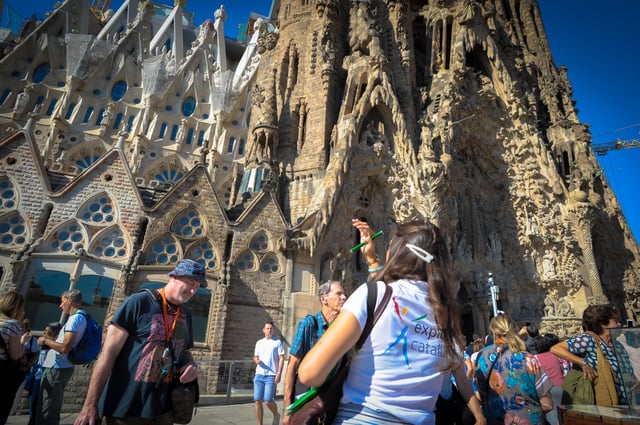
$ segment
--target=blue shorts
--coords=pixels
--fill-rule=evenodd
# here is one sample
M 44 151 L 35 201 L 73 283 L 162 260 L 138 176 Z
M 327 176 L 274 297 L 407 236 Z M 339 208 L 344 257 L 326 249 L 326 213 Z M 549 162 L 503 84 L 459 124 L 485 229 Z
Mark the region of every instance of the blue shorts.
M 266 402 L 270 402 L 274 401 L 275 390 L 276 388 L 275 379 L 275 375 L 266 375 L 256 374 L 254 380 L 254 401 L 262 400 Z

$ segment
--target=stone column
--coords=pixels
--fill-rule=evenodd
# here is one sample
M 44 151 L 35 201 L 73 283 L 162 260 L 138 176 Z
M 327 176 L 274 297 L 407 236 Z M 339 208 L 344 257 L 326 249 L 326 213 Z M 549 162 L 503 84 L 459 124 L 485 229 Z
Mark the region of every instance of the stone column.
M 591 233 L 591 229 L 593 222 L 593 206 L 588 202 L 586 202 L 586 197 L 578 196 L 573 191 L 568 207 L 569 217 L 576 230 L 578 241 L 583 251 L 584 258 L 584 263 L 588 271 L 588 282 L 591 292 L 590 303 L 605 304 L 610 303 L 603 291 L 602 285 L 596 263 L 593 248 Z M 577 191 L 583 193 L 585 192 Z

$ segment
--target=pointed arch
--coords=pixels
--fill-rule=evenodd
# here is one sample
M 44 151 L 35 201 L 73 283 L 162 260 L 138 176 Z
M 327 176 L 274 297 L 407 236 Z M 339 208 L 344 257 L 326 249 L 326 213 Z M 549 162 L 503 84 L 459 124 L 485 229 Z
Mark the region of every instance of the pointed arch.
M 70 167 L 75 167 L 79 172 L 89 167 L 99 159 L 107 150 L 107 148 L 101 140 L 93 140 L 85 142 L 80 145 L 69 150 L 68 154 L 62 155 L 64 159 L 59 159 L 58 162 L 62 162 L 62 168 L 66 170 L 73 169 Z
M 169 233 L 166 233 L 155 238 L 147 247 L 144 252 L 143 260 L 143 264 L 150 265 L 170 265 L 177 264 L 182 257 L 182 251 L 181 246 L 176 237 Z
M 150 182 L 155 180 L 159 183 L 167 184 L 173 186 L 185 176 L 186 169 L 177 155 L 172 155 L 162 159 L 148 167 L 144 173 L 145 180 Z
M 191 259 L 198 262 L 209 270 L 215 270 L 219 268 L 219 257 L 216 249 L 211 241 L 205 238 L 203 238 L 195 242 L 188 247 L 186 251 L 185 258 Z
M 16 185 L 6 176 L 0 176 L 0 211 L 6 211 L 15 209 L 19 204 L 19 193 L 16 189 Z
M 50 235 L 46 238 L 45 242 L 41 247 L 41 251 L 48 252 L 55 252 L 73 254 L 85 249 L 86 246 L 89 239 L 84 226 L 75 219 L 71 219 L 60 225 L 52 231 Z
M 268 252 L 262 259 L 260 263 L 260 271 L 264 273 L 271 274 L 280 274 L 284 271 L 283 264 L 279 256 L 274 252 Z
M 87 201 L 80 207 L 76 216 L 81 222 L 96 226 L 107 226 L 116 223 L 117 219 L 117 213 L 118 209 L 116 204 L 110 196 L 105 191 L 94 196 Z
M 255 252 L 262 253 L 269 251 L 271 248 L 271 243 L 270 239 L 268 235 L 264 230 L 259 230 L 252 238 L 250 244 L 250 249 Z
M 239 271 L 257 271 L 259 262 L 257 257 L 250 249 L 245 249 L 238 254 L 235 259 L 234 263 L 236 267 Z
M 30 238 L 30 232 L 25 219 L 17 210 L 15 210 L 0 216 L 0 246 L 4 246 L 10 248 L 17 248 L 26 244 L 26 243 Z
M 202 219 L 201 214 L 194 208 L 189 208 L 176 215 L 170 227 L 171 232 L 182 238 L 189 239 L 202 238 L 206 233 L 205 225 L 206 221 Z
M 130 247 L 131 246 L 130 239 L 126 233 L 116 225 L 102 230 L 97 234 L 96 234 L 90 244 L 89 253 L 94 256 L 98 257 L 102 257 L 110 260 L 121 261 L 127 260 L 131 252 Z

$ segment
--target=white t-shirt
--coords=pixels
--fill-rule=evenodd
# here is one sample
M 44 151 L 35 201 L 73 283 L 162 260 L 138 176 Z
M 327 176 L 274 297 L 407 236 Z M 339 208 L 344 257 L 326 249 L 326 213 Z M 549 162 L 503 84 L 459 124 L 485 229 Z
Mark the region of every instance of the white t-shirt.
M 393 290 L 392 298 L 362 348 L 352 361 L 344 388 L 344 392 L 341 403 L 353 403 L 365 406 L 373 410 L 386 412 L 405 422 L 418 425 L 435 423 L 434 407 L 443 382 L 443 371 L 446 367 L 445 348 L 427 299 L 427 282 L 400 280 L 390 284 Z M 344 304 L 343 310 L 354 314 L 362 329 L 365 325 L 367 313 L 367 287 L 365 283 L 359 287 Z M 384 282 L 378 282 L 378 292 L 377 305 L 381 301 L 384 294 Z
M 276 375 L 278 371 L 279 360 L 279 356 L 284 354 L 284 349 L 281 341 L 276 338 L 268 339 L 262 338 L 256 342 L 254 353 L 254 355 L 259 357 L 260 363 L 256 368 L 256 375 Z
M 55 342 L 61 343 L 64 342 L 64 337 L 67 332 L 73 332 L 77 334 L 74 342 L 74 347 L 79 343 L 83 336 L 87 326 L 87 321 L 85 315 L 76 313 L 69 316 L 62 330 L 58 335 Z M 53 349 L 49 349 L 47 355 L 47 356 L 42 366 L 49 368 L 70 368 L 75 366 L 67 359 L 67 354 L 60 353 Z

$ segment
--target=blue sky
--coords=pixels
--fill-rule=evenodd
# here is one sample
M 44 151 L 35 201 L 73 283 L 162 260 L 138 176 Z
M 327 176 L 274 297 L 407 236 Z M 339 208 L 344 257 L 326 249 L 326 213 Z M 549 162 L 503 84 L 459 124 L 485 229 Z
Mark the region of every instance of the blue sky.
M 611 0 L 605 3 L 600 0 L 538 0 L 545 28 L 556 66 L 565 65 L 568 69 L 568 77 L 573 88 L 573 95 L 581 122 L 590 124 L 594 144 L 640 138 L 640 70 L 640 27 L 636 24 L 640 19 L 640 0 Z M 640 148 L 631 148 L 618 151 L 609 151 L 606 155 L 598 157 L 609 184 L 615 193 L 634 235 L 640 239 L 640 197 L 635 194 L 636 184 L 640 184 Z M 213 14 L 220 4 L 224 4 L 228 17 L 224 27 L 226 36 L 236 37 L 238 24 L 246 22 L 251 11 L 268 16 L 271 5 L 271 0 L 236 0 L 212 2 L 203 0 L 187 0 L 186 10 L 195 12 L 195 21 L 198 25 L 206 19 L 213 19 Z M 56 0 L 5 0 L 5 4 L 12 6 L 23 16 L 28 17 L 35 12 L 39 16 L 44 16 L 44 12 L 52 9 Z M 113 9 L 122 4 L 122 0 L 112 0 Z M 173 0 L 164 0 L 159 3 L 173 4 Z

